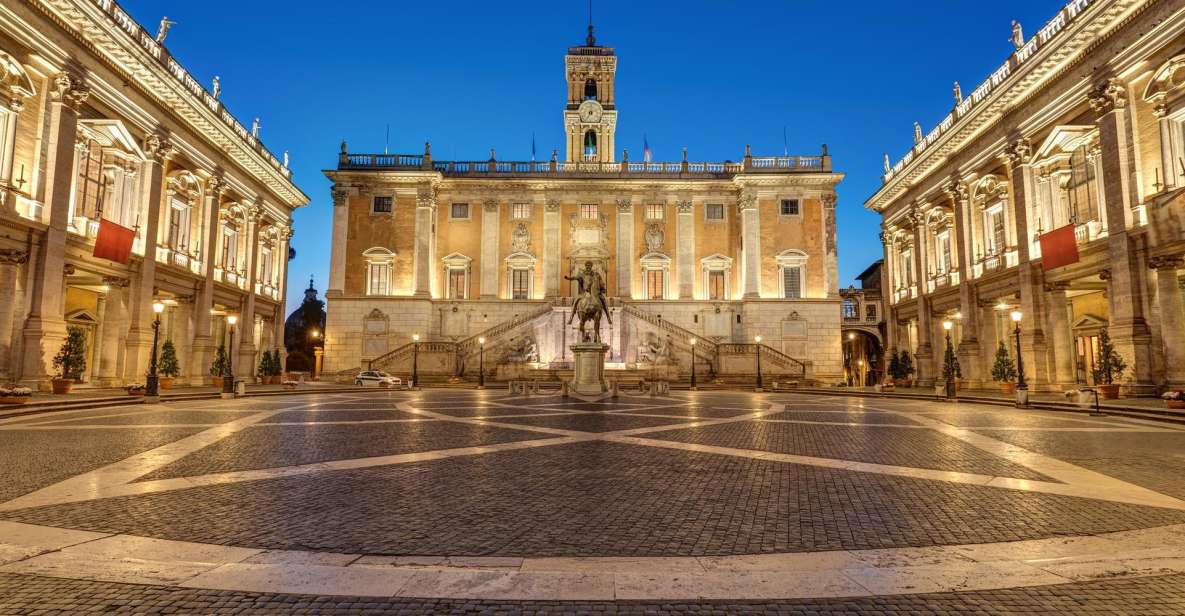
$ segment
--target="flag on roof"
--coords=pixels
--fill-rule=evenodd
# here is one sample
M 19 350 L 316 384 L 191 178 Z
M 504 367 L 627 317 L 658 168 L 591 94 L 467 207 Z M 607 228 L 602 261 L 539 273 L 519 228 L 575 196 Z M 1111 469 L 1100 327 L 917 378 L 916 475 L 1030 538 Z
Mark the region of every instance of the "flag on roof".
M 647 139 L 646 135 L 644 135 L 644 141 L 643 154 L 644 162 L 649 163 L 652 159 L 652 152 Z

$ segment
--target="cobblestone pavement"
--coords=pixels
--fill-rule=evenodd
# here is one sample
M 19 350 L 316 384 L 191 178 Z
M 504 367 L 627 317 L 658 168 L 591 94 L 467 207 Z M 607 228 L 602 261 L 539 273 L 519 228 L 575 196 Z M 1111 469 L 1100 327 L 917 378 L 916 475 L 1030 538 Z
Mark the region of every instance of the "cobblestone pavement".
M 397 614 L 403 616 L 505 615 L 566 616 L 577 614 L 629 616 L 726 615 L 751 616 L 964 616 L 1052 614 L 1082 616 L 1164 616 L 1185 614 L 1185 576 L 1176 575 L 981 592 L 941 593 L 889 597 L 737 602 L 628 602 L 419 600 L 337 596 L 288 595 L 144 586 L 0 574 L 0 615 L 142 614 L 327 615 Z
M 1073 541 L 1185 525 L 1185 428 L 1147 421 L 963 404 L 796 395 L 705 392 L 581 404 L 556 397 L 511 398 L 494 391 L 367 392 L 255 400 L 197 401 L 60 412 L 0 421 L 0 520 L 23 523 L 0 527 L 0 613 L 168 613 L 397 613 L 1010 614 L 1014 613 L 1185 614 L 1185 576 L 1185 556 L 1141 544 L 1155 567 L 1095 563 L 1072 570 L 1035 565 L 1029 582 L 1002 576 L 995 589 L 947 581 L 948 569 L 972 565 L 945 558 L 972 545 L 1010 542 L 1039 562 L 1045 541 Z M 381 601 L 334 590 L 313 595 L 238 592 L 217 586 L 181 590 L 176 583 L 119 584 L 72 557 L 39 567 L 57 548 L 35 550 L 4 534 L 4 528 L 67 529 L 245 549 L 295 551 L 304 559 L 363 558 L 493 558 L 500 568 L 514 559 L 568 558 L 585 568 L 626 561 L 643 568 L 710 563 L 712 558 L 798 556 L 800 566 L 863 550 L 886 550 L 883 563 L 930 567 L 919 583 L 878 586 L 844 572 L 846 583 L 799 595 L 789 580 L 785 596 L 828 596 L 824 599 L 745 602 L 754 581 L 739 574 L 728 603 Z M 853 589 L 873 595 L 891 586 L 890 597 L 844 597 Z M 326 575 L 347 577 L 356 567 L 344 565 Z M 648 596 L 696 592 L 653 588 Z M 933 587 L 964 592 L 927 593 Z

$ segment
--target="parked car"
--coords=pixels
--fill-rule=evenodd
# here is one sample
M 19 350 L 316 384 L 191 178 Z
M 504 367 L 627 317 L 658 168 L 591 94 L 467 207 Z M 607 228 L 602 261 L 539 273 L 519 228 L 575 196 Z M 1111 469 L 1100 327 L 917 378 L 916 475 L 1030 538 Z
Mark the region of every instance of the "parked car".
M 382 371 L 362 371 L 355 377 L 355 386 L 373 386 L 400 387 L 403 381 L 398 377 L 394 376 Z

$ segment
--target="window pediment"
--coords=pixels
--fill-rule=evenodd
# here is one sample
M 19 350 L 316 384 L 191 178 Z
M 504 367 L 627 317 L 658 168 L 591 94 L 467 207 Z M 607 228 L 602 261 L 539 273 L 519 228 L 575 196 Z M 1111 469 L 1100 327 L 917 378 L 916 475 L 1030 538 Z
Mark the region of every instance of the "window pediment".
M 7 97 L 7 102 L 13 101 L 34 96 L 36 91 L 32 80 L 20 62 L 8 53 L 0 51 L 0 93 Z
M 395 257 L 396 253 L 386 248 L 380 247 L 375 247 L 368 249 L 362 253 L 363 257 L 367 259 L 367 261 L 376 263 L 392 261 Z
M 1185 53 L 1170 59 L 1157 70 L 1146 88 L 1144 95 L 1144 100 L 1153 103 L 1164 102 L 1170 93 L 1182 88 L 1185 84 Z
M 109 148 L 122 154 L 126 157 L 139 161 L 143 161 L 147 158 L 135 139 L 128 130 L 122 121 L 106 119 L 79 119 L 78 124 L 78 132 L 85 138 L 95 142 L 104 148 Z
M 797 266 L 805 264 L 808 259 L 809 255 L 802 250 L 794 249 L 788 249 L 779 253 L 775 258 L 780 266 Z
M 1091 126 L 1075 125 L 1056 126 L 1035 154 L 1034 159 L 1040 165 L 1055 163 L 1069 159 L 1074 151 L 1093 142 L 1097 134 L 1097 128 Z

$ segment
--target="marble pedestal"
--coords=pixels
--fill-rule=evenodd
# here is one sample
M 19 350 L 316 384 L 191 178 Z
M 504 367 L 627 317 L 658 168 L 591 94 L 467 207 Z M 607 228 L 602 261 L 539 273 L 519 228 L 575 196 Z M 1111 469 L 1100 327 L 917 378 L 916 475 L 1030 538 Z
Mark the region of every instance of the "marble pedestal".
M 573 343 L 570 347 L 574 356 L 574 377 L 569 389 L 569 394 L 579 398 L 592 398 L 599 399 L 610 395 L 604 376 L 605 355 L 611 346 L 598 342 Z

